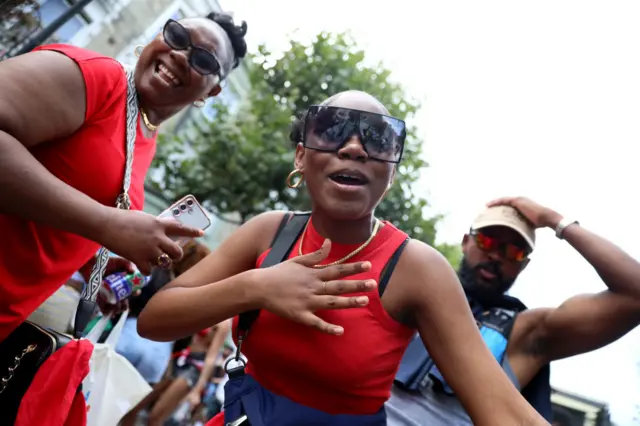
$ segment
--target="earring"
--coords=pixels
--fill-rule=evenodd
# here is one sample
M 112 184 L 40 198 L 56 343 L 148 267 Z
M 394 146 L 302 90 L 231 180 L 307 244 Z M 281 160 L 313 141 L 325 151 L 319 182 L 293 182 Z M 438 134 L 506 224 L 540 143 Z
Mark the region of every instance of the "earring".
M 193 102 L 193 106 L 199 108 L 203 108 L 206 104 L 204 100 L 200 99 L 197 100 Z
M 390 190 L 391 190 L 392 186 L 392 182 L 390 182 L 384 192 L 382 196 L 382 198 L 385 198 Z
M 300 170 L 296 168 L 288 175 L 286 179 L 286 183 L 289 188 L 295 189 L 299 188 L 302 184 L 304 180 L 304 176 L 301 170 Z M 297 175 L 299 175 L 299 179 L 294 182 L 292 182 L 293 178 Z
M 139 58 L 145 46 L 143 45 L 137 45 L 134 49 L 134 55 Z

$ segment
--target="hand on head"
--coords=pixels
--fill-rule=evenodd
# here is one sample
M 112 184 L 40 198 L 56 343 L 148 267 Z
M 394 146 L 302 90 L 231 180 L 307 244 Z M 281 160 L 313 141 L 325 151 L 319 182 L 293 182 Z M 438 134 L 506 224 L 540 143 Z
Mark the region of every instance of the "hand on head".
M 549 227 L 553 229 L 556 227 L 562 218 L 560 214 L 550 208 L 543 206 L 528 198 L 524 197 L 503 197 L 491 201 L 486 205 L 489 207 L 504 205 L 512 207 L 519 211 L 535 228 Z

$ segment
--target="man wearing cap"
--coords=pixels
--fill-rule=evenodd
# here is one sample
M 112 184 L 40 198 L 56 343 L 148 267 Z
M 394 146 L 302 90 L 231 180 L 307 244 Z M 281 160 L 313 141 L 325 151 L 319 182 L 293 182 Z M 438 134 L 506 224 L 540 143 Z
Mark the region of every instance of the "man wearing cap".
M 521 197 L 498 199 L 488 204 L 488 208 L 477 217 L 462 242 L 463 257 L 458 274 L 484 339 L 509 378 L 525 397 L 547 420 L 551 421 L 549 366 L 551 361 L 592 351 L 613 342 L 640 324 L 640 264 L 612 243 L 580 226 L 577 221 L 565 218 L 558 213 L 531 200 Z M 555 308 L 527 309 L 518 299 L 505 295 L 519 274 L 529 263 L 529 255 L 535 247 L 535 229 L 549 228 L 576 249 L 594 268 L 608 288 L 603 293 L 574 296 Z M 471 421 L 418 338 L 412 340 L 402 360 L 390 398 L 386 406 L 389 426 L 447 426 L 472 425 Z

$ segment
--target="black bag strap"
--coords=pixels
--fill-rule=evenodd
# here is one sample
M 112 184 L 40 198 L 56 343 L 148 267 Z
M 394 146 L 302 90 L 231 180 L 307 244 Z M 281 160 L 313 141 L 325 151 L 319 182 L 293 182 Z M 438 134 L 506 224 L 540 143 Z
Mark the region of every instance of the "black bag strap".
M 283 219 L 273 240 L 271 249 L 266 257 L 260 267 L 265 268 L 270 267 L 285 261 L 288 257 L 294 245 L 300 236 L 306 225 L 310 217 L 310 213 L 287 213 Z M 238 324 L 238 337 L 240 345 L 240 339 L 244 337 L 259 315 L 259 310 L 254 310 L 240 314 Z
M 381 298 L 387 286 L 391 276 L 406 246 L 410 240 L 410 238 L 406 238 L 403 242 L 396 250 L 392 256 L 389 260 L 382 273 L 378 286 L 379 297 Z
M 286 213 L 279 226 L 271 245 L 271 249 L 259 268 L 267 268 L 278 264 L 286 260 L 298 239 L 305 228 L 307 223 L 310 218 L 310 213 Z M 237 337 L 238 343 L 236 349 L 235 356 L 230 358 L 225 362 L 224 369 L 231 379 L 239 376 L 244 375 L 244 362 L 240 357 L 242 344 L 253 324 L 259 316 L 261 310 L 253 310 L 240 314 L 237 327 Z M 240 362 L 240 366 L 229 368 L 231 361 Z

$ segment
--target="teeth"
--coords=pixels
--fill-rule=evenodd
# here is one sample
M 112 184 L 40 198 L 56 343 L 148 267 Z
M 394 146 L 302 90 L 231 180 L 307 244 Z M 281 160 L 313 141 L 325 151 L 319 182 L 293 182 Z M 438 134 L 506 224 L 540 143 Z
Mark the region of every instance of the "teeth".
M 175 76 L 167 67 L 162 64 L 159 64 L 159 69 L 164 75 L 170 79 L 175 86 L 179 86 L 180 82 Z

